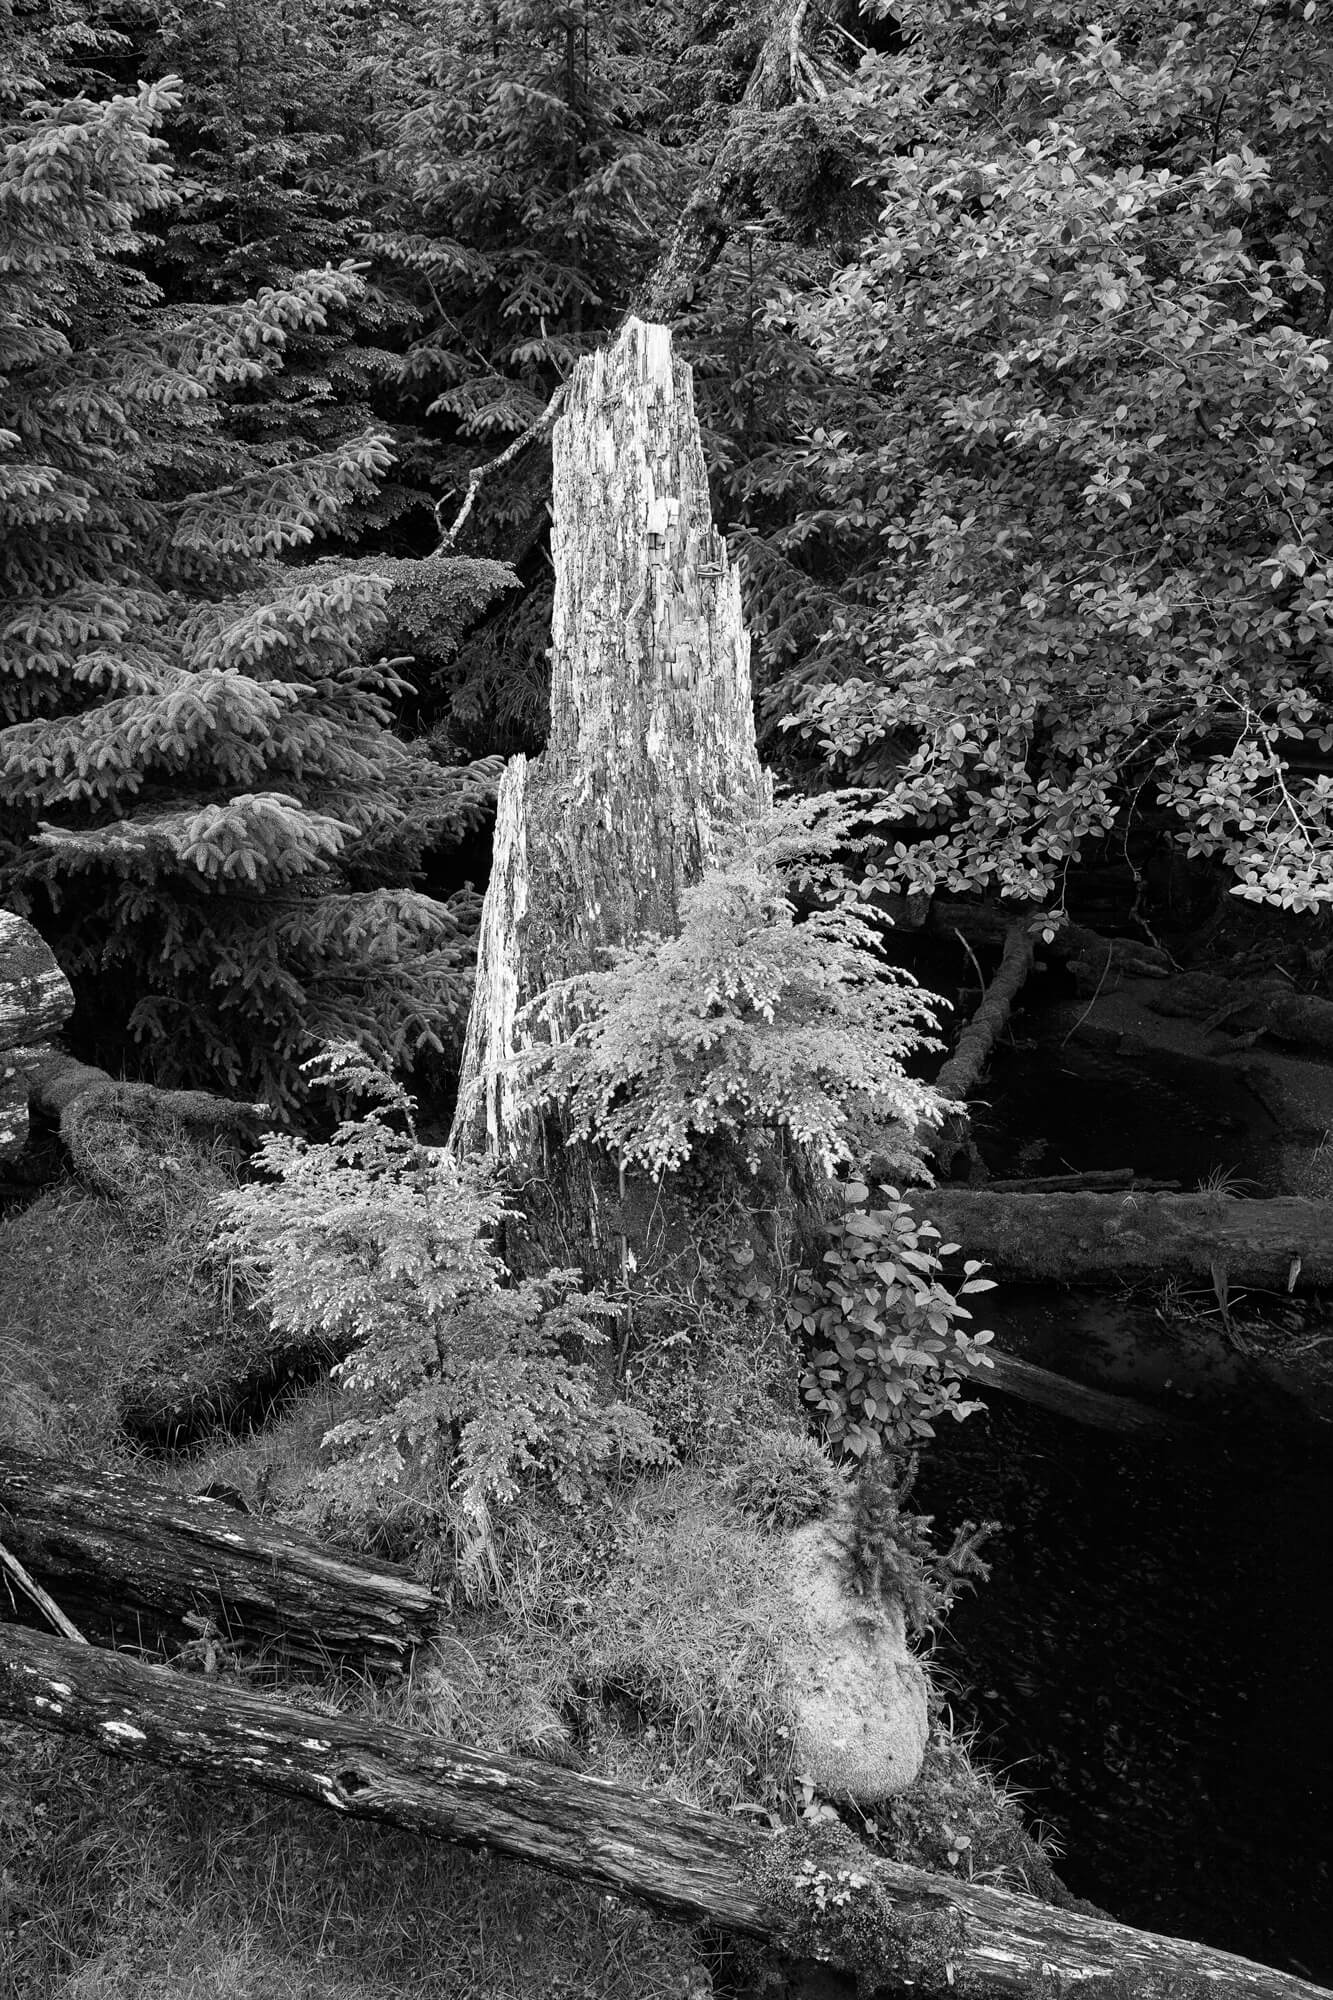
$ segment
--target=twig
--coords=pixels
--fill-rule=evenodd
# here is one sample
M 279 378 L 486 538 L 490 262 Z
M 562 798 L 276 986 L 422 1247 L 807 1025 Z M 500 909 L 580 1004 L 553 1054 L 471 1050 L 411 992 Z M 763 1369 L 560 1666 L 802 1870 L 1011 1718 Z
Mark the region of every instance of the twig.
M 435 510 L 437 525 L 441 526 L 442 537 L 436 554 L 446 553 L 452 549 L 471 512 L 478 490 L 486 478 L 513 461 L 522 450 L 542 436 L 552 427 L 565 395 L 567 383 L 560 383 L 540 416 L 501 453 L 492 460 L 472 469 L 465 499 L 451 526 L 446 530 L 439 519 L 443 501 L 437 503 Z
M 50 1596 L 35 1580 L 13 1554 L 0 1541 L 0 1569 L 6 1573 L 44 1614 L 61 1636 L 82 1644 L 88 1643 L 85 1637 Z
M 1096 1004 L 1110 969 L 1113 955 L 1113 944 L 1108 943 L 1106 959 L 1095 990 L 1088 1004 L 1058 1045 L 1063 1049 L 1092 1011 Z

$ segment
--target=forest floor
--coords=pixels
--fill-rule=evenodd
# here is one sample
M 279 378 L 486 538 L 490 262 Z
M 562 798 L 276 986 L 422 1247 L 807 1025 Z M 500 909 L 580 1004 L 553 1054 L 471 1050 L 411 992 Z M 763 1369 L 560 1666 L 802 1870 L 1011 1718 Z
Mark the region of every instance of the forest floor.
M 532 1868 L 365 1826 L 253 1793 L 205 1788 L 178 1774 L 122 1766 L 68 1740 L 13 1727 L 0 1742 L 0 2000 L 392 2000 L 429 1991 L 461 2000 L 564 1995 L 570 2000 L 640 2000 L 754 1990 L 758 1973 L 701 1932 Z M 296 1678 L 271 1662 L 224 1652 L 215 1670 L 317 1711 L 361 1709 L 454 1740 L 541 1757 L 770 1824 L 828 1810 L 793 1769 L 791 1715 L 776 1664 L 780 1544 L 728 1497 L 728 1478 L 757 1436 L 796 1427 L 789 1356 L 740 1328 L 664 1351 L 659 1396 L 671 1413 L 677 1465 L 608 1487 L 574 1508 L 533 1493 L 504 1522 L 487 1587 L 453 1594 L 449 1630 L 392 1681 Z M 130 1206 L 64 1178 L 0 1218 L 0 1451 L 8 1445 L 95 1467 L 126 1465 L 189 1493 L 216 1479 L 272 1519 L 312 1526 L 304 1494 L 337 1402 L 327 1381 L 288 1393 L 248 1435 L 217 1434 L 182 1453 L 150 1455 L 126 1439 L 120 1417 L 128 1388 L 217 1336 L 235 1344 L 240 1308 L 208 1261 L 209 1204 L 221 1177 L 216 1163 L 181 1157 Z M 1050 1861 L 1010 1792 L 973 1760 L 937 1690 L 927 1760 L 916 1783 L 857 1829 L 892 1857 L 1010 1887 L 1052 1892 Z M 431 1576 L 448 1591 L 447 1560 Z

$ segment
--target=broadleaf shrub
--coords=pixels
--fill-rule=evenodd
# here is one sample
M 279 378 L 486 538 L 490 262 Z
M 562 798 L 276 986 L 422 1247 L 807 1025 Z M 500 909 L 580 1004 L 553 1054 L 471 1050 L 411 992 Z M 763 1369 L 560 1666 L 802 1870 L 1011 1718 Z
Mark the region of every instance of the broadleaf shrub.
M 821 1415 L 829 1441 L 862 1458 L 934 1435 L 934 1420 L 945 1413 L 960 1421 L 982 1406 L 963 1397 L 964 1385 L 977 1369 L 991 1365 L 982 1350 L 993 1337 L 990 1331 L 971 1332 L 962 1324 L 972 1316 L 959 1297 L 993 1287 L 975 1260 L 967 1260 L 957 1295 L 941 1281 L 942 1260 L 959 1246 L 939 1244 L 939 1230 L 918 1220 L 896 1189 L 882 1189 L 881 1205 L 870 1209 L 866 1184 L 852 1181 L 845 1186 L 845 1209 L 829 1229 L 821 1270 L 800 1272 L 786 1308 L 788 1327 L 811 1343 L 810 1359 L 801 1380 L 804 1397 Z

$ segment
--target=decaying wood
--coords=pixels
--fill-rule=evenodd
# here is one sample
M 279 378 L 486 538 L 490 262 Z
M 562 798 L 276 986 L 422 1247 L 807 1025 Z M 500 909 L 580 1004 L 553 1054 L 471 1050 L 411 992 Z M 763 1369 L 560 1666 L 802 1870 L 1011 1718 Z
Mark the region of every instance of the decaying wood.
M 1147 1003 L 1156 1013 L 1201 1018 L 1204 1030 L 1251 1042 L 1263 1035 L 1322 1054 L 1333 1052 L 1333 1000 L 1296 992 L 1278 971 L 1257 979 L 1237 979 L 1210 972 L 1193 971 L 1170 980 L 1147 996 Z
M 964 938 L 970 945 L 1002 945 L 1016 922 L 1035 928 L 1034 947 L 1037 957 L 1064 962 L 1081 974 L 1080 983 L 1087 987 L 1127 977 L 1166 980 L 1173 969 L 1173 960 L 1160 948 L 1127 938 L 1108 938 L 1082 925 L 1050 923 L 1051 937 L 1044 937 L 1040 920 L 1050 915 L 1038 906 L 1014 906 L 935 899 L 932 903 L 926 927 L 930 935 L 944 939 Z
M 1097 1193 L 1013 1194 L 945 1188 L 914 1191 L 909 1200 L 918 1217 L 932 1220 L 948 1240 L 960 1243 L 968 1255 L 984 1259 L 999 1276 L 1066 1282 L 1108 1283 L 1177 1277 L 1278 1291 L 1333 1285 L 1333 1202 L 1295 1198 L 1239 1199 L 1210 1194 Z
M 961 1032 L 956 1047 L 936 1077 L 936 1088 L 944 1101 L 965 1102 L 974 1091 L 998 1039 L 1009 1020 L 1015 1000 L 1033 965 L 1033 945 L 1027 924 L 1015 923 L 1006 931 L 1000 967 L 984 991 L 979 1006 Z M 956 1153 L 969 1150 L 970 1126 L 965 1113 L 948 1114 L 930 1146 L 930 1155 L 938 1170 L 947 1176 Z
M 1330 2000 L 1325 1991 L 1302 1979 L 1193 1943 L 1159 1936 L 873 1857 L 857 1847 L 837 1854 L 823 1869 L 825 1891 L 842 1892 L 836 1869 L 857 1874 L 846 1903 L 815 1912 L 815 1885 L 796 1881 L 797 1844 L 789 1837 L 545 1764 L 475 1752 L 439 1739 L 345 1715 L 313 1716 L 251 1693 L 19 1628 L 0 1629 L 0 1715 L 87 1739 L 109 1754 L 172 1765 L 219 1782 L 259 1787 L 344 1814 L 502 1853 L 808 1957 L 816 1956 L 926 1995 L 1061 1993 L 1114 1982 L 1118 1996 L 1161 1994 L 1175 1980 L 1188 1990 L 1263 2000 Z
M 0 1052 L 46 1042 L 61 1029 L 73 1010 L 74 997 L 67 979 L 46 942 L 29 922 L 9 911 L 0 909 Z
M 318 1662 L 337 1656 L 397 1667 L 436 1628 L 442 1608 L 430 1592 L 395 1565 L 370 1566 L 337 1556 L 309 1538 L 281 1530 L 217 1500 L 185 1498 L 130 1474 L 74 1471 L 26 1454 L 7 1452 L 0 1468 L 0 1531 L 13 1554 L 89 1635 L 171 1647 L 191 1642 L 203 1617 L 232 1639 L 279 1644 L 288 1655 Z
M 61 1607 L 27 1570 L 4 1544 L 0 1541 L 0 1579 L 15 1585 L 57 1633 L 70 1640 L 82 1644 L 87 1643 L 85 1637 Z
M 500 785 L 491 876 L 481 922 L 477 977 L 466 1035 L 452 1147 L 530 1169 L 543 1201 L 563 1210 L 550 1232 L 597 1233 L 597 1195 L 586 1166 L 518 1102 L 509 1065 L 515 1053 L 563 1024 L 519 1024 L 519 1010 L 548 986 L 596 965 L 600 948 L 649 932 L 675 933 L 682 891 L 700 878 L 721 828 L 755 816 L 772 798 L 755 743 L 747 635 L 737 573 L 712 525 L 708 483 L 688 367 L 672 354 L 668 330 L 630 319 L 614 346 L 578 363 L 554 435 L 552 690 L 549 744 L 540 759 L 511 759 Z
M 1147 1436 L 1168 1434 L 1180 1428 L 1170 1417 L 1130 1397 L 1094 1389 L 989 1346 L 985 1350 L 993 1365 L 968 1384 L 982 1390 L 989 1388 L 1089 1426 L 1116 1433 Z
M 111 1121 L 150 1122 L 160 1129 L 174 1123 L 254 1135 L 257 1121 L 271 1117 L 268 1106 L 232 1102 L 201 1091 L 160 1089 L 150 1084 L 122 1081 L 51 1046 L 50 1038 L 63 1027 L 75 1005 L 72 989 L 45 941 L 29 922 L 0 909 L 0 1159 L 16 1156 L 26 1140 L 30 1104 L 57 1118 L 61 1135 L 78 1169 L 96 1181 L 95 1149 L 88 1144 L 92 1124 Z
M 10 911 L 0 910 L 0 1160 L 18 1157 L 27 1142 L 29 1093 L 24 1058 L 60 1030 L 74 1008 L 74 995 L 50 948 L 31 924 Z

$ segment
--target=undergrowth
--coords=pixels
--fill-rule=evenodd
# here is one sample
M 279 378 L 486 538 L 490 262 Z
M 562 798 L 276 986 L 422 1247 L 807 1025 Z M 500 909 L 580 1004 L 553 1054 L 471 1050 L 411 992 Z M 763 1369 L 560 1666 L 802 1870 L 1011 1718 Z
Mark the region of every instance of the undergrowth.
M 787 1612 L 784 1535 L 823 1514 L 849 1522 L 865 1585 L 940 1591 L 948 1582 L 897 1490 L 891 1523 L 852 1503 L 859 1481 L 800 1426 L 799 1359 L 781 1310 L 743 1253 L 759 1225 L 729 1208 L 696 1251 L 694 1283 L 666 1267 L 635 1302 L 627 1340 L 603 1349 L 588 1393 L 623 1401 L 671 1447 L 670 1465 L 586 1465 L 577 1481 L 551 1479 L 537 1458 L 492 1497 L 487 1570 L 463 1567 L 446 1520 L 410 1513 L 394 1550 L 427 1574 L 450 1606 L 445 1630 L 397 1681 L 294 1681 L 278 1662 L 224 1649 L 211 1668 L 316 1712 L 349 1711 L 485 1749 L 528 1755 L 776 1828 L 802 1815 L 804 1794 L 794 1774 L 795 1723 L 779 1648 Z M 106 1764 L 80 1746 L 15 1730 L 0 1752 L 0 2000 L 286 2000 L 393 2000 L 427 1990 L 458 2000 L 505 2000 L 533 1994 L 616 2000 L 708 1990 L 691 1934 L 599 1894 L 520 1868 L 243 1794 L 213 1794 L 189 1779 Z M 0 1354 L 0 1440 L 105 1465 L 128 1456 L 119 1421 L 124 1385 L 175 1351 L 232 1340 L 258 1317 L 207 1237 L 209 1207 L 235 1183 L 227 1163 L 187 1153 L 157 1162 L 141 1204 L 67 1183 L 0 1223 L 14 1335 Z M 324 1522 L 328 1439 L 348 1417 L 348 1384 L 325 1380 L 298 1394 L 262 1428 L 141 1469 L 187 1494 L 219 1480 L 258 1515 L 309 1530 Z M 1018 1817 L 939 1728 L 917 1785 L 856 1831 L 888 1853 L 1008 1881 L 1031 1862 Z M 923 1624 L 941 1607 L 935 1596 L 917 1606 Z

